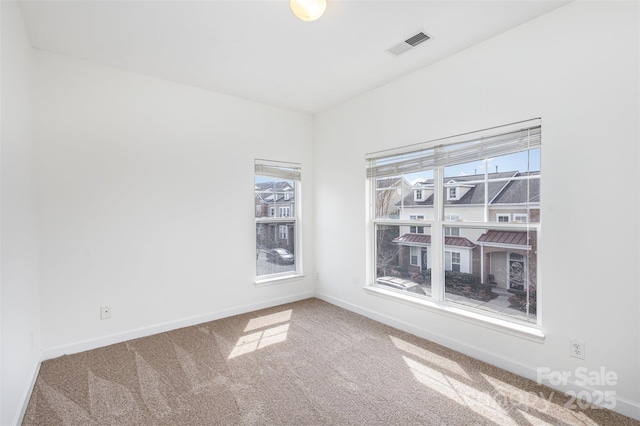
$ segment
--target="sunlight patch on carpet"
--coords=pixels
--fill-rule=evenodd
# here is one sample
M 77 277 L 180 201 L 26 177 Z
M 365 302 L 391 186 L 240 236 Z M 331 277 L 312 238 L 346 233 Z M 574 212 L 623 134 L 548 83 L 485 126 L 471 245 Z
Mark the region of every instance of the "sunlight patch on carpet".
M 231 359 L 241 355 L 247 354 L 274 344 L 283 342 L 287 339 L 287 335 L 289 328 L 289 324 L 284 324 L 261 331 L 253 333 L 240 337 L 234 348 L 228 358 Z
M 451 373 L 468 380 L 472 380 L 468 373 L 456 362 L 449 359 L 400 339 L 390 335 L 391 340 L 397 348 L 428 362 L 438 366 L 440 368 L 446 369 Z
M 518 423 L 512 418 L 509 415 L 492 396 L 463 383 L 450 376 L 447 376 L 436 370 L 412 359 L 408 357 L 404 356 L 402 358 L 410 369 L 417 381 L 464 407 L 472 410 L 489 421 L 496 421 L 502 425 L 512 425 L 517 426 Z
M 527 420 L 530 424 L 538 426 L 555 426 L 558 424 L 556 423 L 550 423 L 543 420 L 538 417 L 531 414 L 525 410 L 519 410 L 520 415 Z
M 581 425 L 590 426 L 597 426 L 598 424 L 583 413 L 578 411 L 569 409 L 559 410 L 556 404 L 552 404 L 551 400 L 556 391 L 549 389 L 545 392 L 537 391 L 539 393 L 529 392 L 481 372 L 482 377 L 496 389 L 496 394 L 500 395 L 504 402 L 508 403 L 509 405 L 519 407 L 520 411 L 529 413 L 526 417 L 533 417 L 536 421 L 536 425 L 544 421 L 540 417 L 548 416 L 552 416 L 555 424 L 560 424 L 564 422 L 571 424 L 578 420 Z
M 247 332 L 258 329 L 272 326 L 280 323 L 289 322 L 291 318 L 292 313 L 291 309 L 272 314 L 261 316 L 250 320 L 245 328 L 244 332 Z

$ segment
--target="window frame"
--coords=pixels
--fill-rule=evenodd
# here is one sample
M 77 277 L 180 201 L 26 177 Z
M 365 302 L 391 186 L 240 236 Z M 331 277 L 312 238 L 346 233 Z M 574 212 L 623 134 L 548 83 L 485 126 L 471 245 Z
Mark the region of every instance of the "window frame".
M 254 284 L 258 286 L 269 285 L 303 278 L 303 238 L 301 234 L 302 224 L 302 165 L 298 163 L 260 159 L 254 159 L 254 188 L 255 188 L 256 177 L 273 178 L 273 182 L 282 181 L 293 182 L 293 191 L 289 200 L 290 206 L 275 206 L 276 202 L 270 201 L 274 204 L 268 206 L 270 215 L 263 217 L 254 217 L 256 242 L 256 265 L 254 271 Z M 286 240 L 288 241 L 292 238 L 295 260 L 295 268 L 290 271 L 258 275 L 258 238 L 261 228 L 257 224 L 262 224 L 278 226 L 278 240 L 282 240 L 281 228 L 286 228 Z M 276 216 L 276 212 L 280 213 L 281 208 L 289 209 L 290 216 Z M 293 226 L 294 235 L 290 238 L 289 227 Z M 254 189 L 254 200 L 257 193 Z
M 449 146 L 466 141 L 470 136 L 479 140 L 484 135 L 501 137 L 511 132 L 526 131 L 533 129 L 538 132 L 537 145 L 530 145 L 510 152 L 521 152 L 541 148 L 540 137 L 541 119 L 534 119 L 527 122 L 521 122 L 425 143 L 368 154 L 367 182 L 369 205 L 368 259 L 367 282 L 364 288 L 367 292 L 395 300 L 401 300 L 449 316 L 461 319 L 533 341 L 543 342 L 545 337 L 542 327 L 542 298 L 541 261 L 536 251 L 537 277 L 535 284 L 537 291 L 535 323 L 520 321 L 511 317 L 497 315 L 454 304 L 445 300 L 444 282 L 445 228 L 452 223 L 444 220 L 444 212 L 449 193 L 445 178 L 445 165 L 440 164 L 434 167 L 425 167 L 419 170 L 433 172 L 434 191 L 433 220 L 423 221 L 431 230 L 431 265 L 442 265 L 442 268 L 431 268 L 432 294 L 437 295 L 429 300 L 420 299 L 403 294 L 392 293 L 377 286 L 375 282 L 376 274 L 376 231 L 379 226 L 418 226 L 417 221 L 376 218 L 375 203 L 375 193 L 376 179 L 391 176 L 401 178 L 415 171 L 415 165 L 421 161 L 427 163 L 432 160 L 422 161 L 421 150 L 437 150 L 446 140 Z M 485 219 L 480 221 L 470 221 L 455 223 L 458 229 L 505 229 L 534 231 L 537 236 L 537 251 L 542 245 L 540 218 L 536 223 L 505 223 L 491 222 L 485 212 Z M 382 174 L 376 175 L 377 166 L 372 172 L 371 163 L 377 159 L 383 159 L 380 168 Z M 464 162 L 486 160 L 498 155 L 487 154 Z M 385 161 L 395 157 L 403 157 L 399 165 L 390 165 L 391 161 Z M 402 171 L 395 175 L 387 174 L 394 168 Z M 542 169 L 537 178 L 541 181 Z M 452 164 L 464 164 L 460 162 Z

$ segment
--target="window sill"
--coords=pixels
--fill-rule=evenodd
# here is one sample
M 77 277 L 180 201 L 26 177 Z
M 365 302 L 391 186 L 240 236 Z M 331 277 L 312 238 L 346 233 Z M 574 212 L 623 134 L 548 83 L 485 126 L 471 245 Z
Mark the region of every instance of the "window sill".
M 288 282 L 293 281 L 297 281 L 302 279 L 306 276 L 303 274 L 286 274 L 288 275 L 271 276 L 267 278 L 256 279 L 253 284 L 257 287 L 269 286 Z
M 399 292 L 384 289 L 373 286 L 363 286 L 364 290 L 370 294 L 387 298 L 405 303 L 411 306 L 429 310 L 429 311 L 497 331 L 537 343 L 543 343 L 545 338 L 544 332 L 540 329 L 534 326 L 513 322 L 471 311 L 456 307 L 448 303 L 438 302 L 423 298 L 403 294 Z

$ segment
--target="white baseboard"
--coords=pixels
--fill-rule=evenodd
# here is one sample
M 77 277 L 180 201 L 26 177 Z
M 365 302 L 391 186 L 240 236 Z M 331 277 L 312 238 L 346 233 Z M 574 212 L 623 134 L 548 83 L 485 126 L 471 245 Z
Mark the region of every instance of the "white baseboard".
M 306 299 L 314 296 L 313 290 L 285 297 L 267 300 L 252 304 L 234 307 L 206 314 L 163 323 L 87 340 L 66 345 L 63 345 L 43 350 L 42 357 L 42 361 L 51 359 L 66 355 L 73 354 L 135 339 L 186 327 L 258 310 Z
M 536 368 L 516 362 L 499 354 L 481 349 L 468 343 L 421 328 L 415 326 L 411 324 L 329 295 L 317 291 L 315 297 L 350 311 L 357 313 L 374 320 L 436 343 L 520 376 L 534 381 L 538 381 L 538 372 Z M 611 410 L 640 421 L 640 403 L 615 395 L 615 406 Z M 581 391 L 585 391 L 592 395 L 598 391 L 578 385 L 574 382 L 569 381 L 563 386 L 556 386 L 544 381 L 543 384 L 557 391 L 564 393 L 571 391 L 578 395 Z
M 636 420 L 640 421 L 640 403 L 621 397 L 616 397 L 617 407 L 613 410 L 619 413 L 627 416 Z
M 16 417 L 12 424 L 21 425 L 23 421 L 33 390 L 35 386 L 36 380 L 38 376 L 41 364 L 41 353 L 35 361 L 32 371 L 31 379 L 29 385 L 25 390 L 21 397 L 19 406 L 21 407 L 19 412 L 16 413 Z

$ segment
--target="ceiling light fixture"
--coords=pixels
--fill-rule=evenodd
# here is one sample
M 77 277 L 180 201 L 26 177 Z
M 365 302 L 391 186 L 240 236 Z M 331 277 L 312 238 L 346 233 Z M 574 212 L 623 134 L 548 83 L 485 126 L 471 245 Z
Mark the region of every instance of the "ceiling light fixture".
M 322 16 L 326 9 L 326 0 L 290 0 L 290 7 L 295 16 L 304 21 L 314 21 Z

